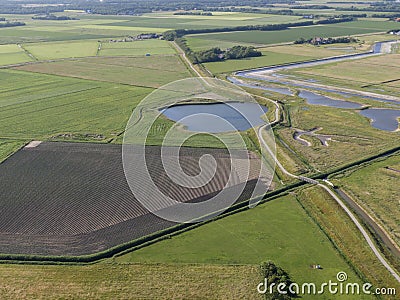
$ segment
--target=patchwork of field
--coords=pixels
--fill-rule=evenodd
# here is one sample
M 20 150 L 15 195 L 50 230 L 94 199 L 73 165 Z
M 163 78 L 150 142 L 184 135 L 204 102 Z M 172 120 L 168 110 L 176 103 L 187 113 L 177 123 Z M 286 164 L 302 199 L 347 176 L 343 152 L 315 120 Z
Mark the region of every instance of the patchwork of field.
M 160 56 L 152 56 L 148 57 L 144 56 L 132 57 L 102 57 L 86 58 L 28 65 L 16 68 L 18 70 L 65 76 L 92 80 L 110 82 L 146 87 L 156 88 L 173 81 L 190 77 L 192 76 L 184 64 L 177 55 L 164 55 Z
M 226 217 L 192 230 L 116 258 L 115 261 L 119 263 L 131 262 L 136 263 L 173 263 L 180 264 L 184 263 L 221 264 L 257 264 L 265 260 L 272 260 L 284 268 L 295 282 L 314 282 L 318 284 L 335 277 L 337 272 L 344 270 L 355 283 L 361 281 L 334 248 L 327 238 L 306 214 L 293 196 L 286 196 L 269 202 L 250 210 Z M 321 264 L 324 270 L 317 270 L 309 267 L 314 264 Z
M 243 25 L 250 25 L 269 24 L 299 22 L 303 19 L 298 16 L 282 16 L 262 14 L 242 13 L 216 13 L 212 16 L 198 16 L 188 15 L 184 16 L 178 15 L 173 15 L 173 13 L 161 12 L 162 13 L 146 14 L 140 17 L 132 18 L 128 21 L 119 22 L 112 22 L 103 25 L 114 26 L 133 27 L 137 26 L 146 27 L 153 27 L 156 23 L 158 28 L 175 29 L 183 29 L 181 28 L 190 29 L 207 28 L 226 27 L 231 27 Z
M 106 299 L 115 298 L 117 294 L 119 299 L 129 299 L 133 297 L 143 299 L 153 299 L 161 297 L 167 299 L 250 299 L 261 299 L 255 288 L 261 280 L 257 266 L 197 265 L 175 265 L 159 264 L 155 265 L 102 263 L 93 265 L 83 266 L 37 265 L 10 265 L 0 264 L 0 271 L 4 279 L 0 282 L 0 298 L 5 299 L 43 299 L 56 298 L 91 299 Z
M 113 138 L 119 133 L 123 132 L 132 111 L 139 101 L 152 91 L 152 89 L 139 87 L 113 84 L 26 72 L 9 70 L 0 70 L 0 77 L 0 136 L 15 139 L 28 139 L 44 140 L 55 137 L 70 139 L 106 141 Z
M 135 197 L 128 186 L 122 164 L 122 145 L 115 145 L 84 143 L 52 143 L 46 142 L 32 147 L 26 147 L 15 153 L 0 165 L 1 176 L 0 185 L 2 216 L 0 223 L 0 253 L 17 254 L 72 256 L 94 254 L 176 225 L 176 223 L 162 219 L 148 211 Z M 186 188 L 174 182 L 164 170 L 160 147 L 147 147 L 145 153 L 148 170 L 156 187 L 165 195 L 179 202 L 200 202 L 210 199 L 227 185 L 231 170 L 231 159 L 248 159 L 248 151 L 238 151 L 231 154 L 227 149 L 191 148 L 185 147 L 180 149 L 179 158 L 181 169 L 187 174 L 197 174 L 200 170 L 197 163 L 202 155 L 212 155 L 216 162 L 216 174 L 206 185 L 196 188 Z M 234 190 L 236 185 L 244 189 L 239 193 L 238 202 L 249 199 L 253 190 L 256 178 L 249 175 L 249 179 L 238 180 L 226 189 Z M 163 149 L 165 155 L 172 156 L 168 149 Z M 253 161 L 259 161 L 259 157 L 253 156 Z M 131 147 L 131 153 L 135 153 L 135 147 Z M 140 182 L 147 179 L 135 178 Z
M 293 70 L 286 72 L 300 77 L 301 78 L 315 79 L 322 83 L 338 86 L 341 86 L 380 93 L 387 93 L 393 96 L 400 96 L 400 54 L 389 54 L 357 60 L 341 62 Z
M 128 42 L 103 42 L 101 45 L 101 49 L 99 52 L 99 56 L 127 56 L 164 55 L 171 55 L 176 54 L 175 50 L 173 49 L 167 41 L 161 40 L 138 40 L 140 41 Z
M 72 17 L 79 18 L 79 20 L 59 21 L 31 20 L 32 15 L 20 15 L 4 16 L 13 20 L 25 22 L 28 25 L 17 28 L 0 28 L 0 44 L 52 41 L 66 41 L 71 40 L 94 39 L 112 38 L 149 32 L 161 33 L 170 29 L 186 28 L 190 29 L 209 28 L 255 24 L 269 24 L 302 21 L 301 17 L 295 16 L 283 16 L 259 14 L 225 13 L 217 13 L 213 16 L 177 16 L 170 13 L 162 13 L 146 14 L 142 16 L 98 16 L 67 12 L 66 14 Z
M 312 38 L 316 36 L 323 37 L 331 37 L 353 35 L 377 32 L 383 32 L 391 29 L 395 25 L 393 22 L 377 21 L 354 21 L 339 24 L 321 25 L 302 27 L 297 27 L 280 31 L 251 31 L 239 32 L 217 33 L 202 34 L 190 35 L 191 38 L 197 38 L 207 40 L 212 40 L 233 42 L 240 43 L 250 43 L 263 45 L 281 43 L 292 42 L 302 37 L 305 38 Z
M 64 58 L 82 57 L 89 56 L 96 56 L 97 51 L 99 43 L 96 41 L 92 41 L 79 41 L 43 43 L 39 43 L 25 44 L 24 47 L 29 53 L 39 60 L 57 59 Z
M 128 42 L 108 42 L 137 34 L 184 28 L 195 29 L 305 21 L 299 16 L 215 12 L 213 16 L 174 15 L 170 12 L 160 12 L 138 16 L 97 16 L 69 12 L 81 20 L 49 21 L 32 20 L 32 15 L 5 16 L 28 24 L 18 28 L 0 28 L 0 45 L 0 60 L 0 65 L 28 63 L 17 68 L 0 70 L 0 204 L 2 215 L 0 222 L 0 253 L 66 257 L 97 253 L 176 225 L 150 214 L 134 197 L 127 185 L 121 161 L 121 143 L 128 118 L 139 102 L 156 88 L 173 81 L 189 77 L 191 73 L 167 41 L 155 40 Z M 119 297 L 193 299 L 207 298 L 260 299 L 255 287 L 261 280 L 257 266 L 262 261 L 272 260 L 287 271 L 294 281 L 320 283 L 335 279 L 338 271 L 345 271 L 352 282 L 370 281 L 376 286 L 399 286 L 374 256 L 353 224 L 330 197 L 316 187 L 302 189 L 249 210 L 219 219 L 178 235 L 171 236 L 156 243 L 93 265 L 81 266 L 53 266 L 1 265 L 0 298 L 49 298 L 53 297 L 102 298 Z M 368 119 L 351 110 L 308 105 L 297 97 L 277 95 L 272 93 L 271 97 L 285 104 L 284 114 L 290 127 L 276 127 L 280 140 L 278 158 L 291 166 L 287 168 L 300 173 L 327 171 L 398 146 L 398 133 L 380 131 L 371 127 Z M 306 60 L 364 50 L 376 39 L 387 39 L 385 35 L 369 37 L 364 45 L 330 45 L 330 48 L 305 45 L 271 45 L 317 36 L 330 37 L 383 32 L 396 26 L 394 22 L 362 19 L 360 21 L 289 29 L 280 31 L 252 31 L 191 35 L 186 37 L 189 45 L 195 51 L 218 47 L 225 49 L 239 44 L 258 47 L 263 53 L 263 57 L 204 64 L 212 73 L 222 74 L 239 70 Z M 397 156 L 334 179 L 379 220 L 399 241 L 398 218 L 389 212 L 398 210 L 396 193 L 400 163 Z M 379 89 L 393 93 L 398 93 L 399 56 L 392 55 L 298 70 L 293 74 L 309 79 L 372 91 Z M 217 176 L 203 188 L 181 192 L 162 170 L 158 147 L 149 147 L 150 172 L 166 193 L 181 202 L 206 200 L 223 187 L 230 167 L 225 149 L 210 136 L 200 134 L 183 146 L 181 163 L 188 173 L 198 173 L 198 160 L 205 152 L 213 155 L 218 162 Z M 313 137 L 306 137 L 312 146 L 308 147 L 293 139 L 295 128 L 306 130 L 321 126 L 319 133 L 333 136 L 327 148 Z M 150 127 L 148 144 L 158 145 L 173 122 L 162 117 Z M 238 201 L 247 200 L 254 182 L 250 180 Z M 20 148 L 32 140 L 47 141 L 34 148 Z M 369 299 L 373 297 L 345 295 L 334 299 Z M 243 132 L 246 144 L 255 146 L 250 132 Z M 36 59 L 56 61 L 29 63 Z M 322 270 L 311 268 L 316 264 L 322 265 Z M 65 141 L 88 142 L 93 143 L 65 143 Z M 316 10 L 331 14 L 336 11 Z M 318 299 L 330 299 L 328 294 Z
M 400 178 L 400 156 L 396 155 L 354 171 L 346 173 L 334 180 L 336 184 L 343 188 L 347 194 L 348 194 L 362 206 L 375 220 L 379 220 L 380 224 L 389 232 L 396 242 L 400 245 L 400 215 L 397 213 L 399 208 L 398 189 L 398 185 Z

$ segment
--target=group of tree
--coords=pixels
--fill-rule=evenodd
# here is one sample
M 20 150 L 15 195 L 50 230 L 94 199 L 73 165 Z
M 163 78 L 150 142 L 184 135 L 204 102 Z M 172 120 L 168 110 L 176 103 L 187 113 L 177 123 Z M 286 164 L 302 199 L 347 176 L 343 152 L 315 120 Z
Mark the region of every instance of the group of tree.
M 294 0 L 201 0 L 171 0 L 167 1 L 163 0 L 138 0 L 134 1 L 128 0 L 108 0 L 98 1 L 76 0 L 64 0 L 61 5 L 53 6 L 46 5 L 28 6 L 24 5 L 24 1 L 17 3 L 12 0 L 3 0 L 0 9 L 0 13 L 17 14 L 37 14 L 61 12 L 67 9 L 71 9 L 84 10 L 93 14 L 114 15 L 134 15 L 156 11 L 172 11 L 183 10 L 187 11 L 194 10 L 206 10 L 212 7 L 233 7 L 237 6 L 260 7 L 265 7 L 274 3 L 294 4 Z M 55 0 L 34 0 L 28 3 L 43 4 L 54 3 L 59 4 L 61 3 Z
M 8 21 L 6 18 L 2 17 L 0 19 L 0 28 L 11 27 L 22 26 L 27 25 L 23 22 L 15 21 Z
M 44 14 L 46 15 L 41 15 L 33 16 L 32 19 L 37 20 L 53 20 L 57 21 L 74 20 L 79 20 L 76 18 L 72 18 L 68 16 L 57 16 L 53 14 Z
M 269 261 L 261 263 L 260 267 L 261 275 L 263 279 L 263 289 L 265 289 L 264 298 L 270 300 L 284 300 L 296 298 L 299 296 L 297 294 L 292 292 L 289 288 L 293 282 L 290 277 L 288 273 L 280 267 L 275 265 L 273 262 Z
M 330 38 L 313 37 L 315 38 L 308 39 L 300 38 L 293 43 L 298 44 L 303 44 L 322 45 L 327 44 L 346 43 L 355 43 L 359 41 L 355 38 L 351 37 L 342 37 L 334 38 L 328 37 Z
M 338 7 L 334 10 L 341 11 L 363 11 L 384 12 L 400 12 L 400 4 L 397 2 L 392 2 L 384 1 L 382 2 L 374 2 L 369 5 L 370 6 L 364 7 L 359 7 L 355 6 L 347 7 Z
M 212 48 L 208 50 L 196 52 L 193 53 L 195 57 L 195 62 L 198 63 L 213 62 L 226 60 L 233 59 L 239 59 L 251 57 L 257 57 L 262 56 L 261 52 L 252 47 L 238 45 L 226 50 L 222 50 L 218 47 Z
M 335 23 L 348 22 L 356 20 L 355 18 L 351 17 L 342 17 L 340 18 L 331 18 L 315 21 L 306 21 L 294 23 L 275 24 L 257 25 L 246 25 L 230 27 L 209 28 L 199 29 L 182 29 L 170 30 L 163 33 L 164 38 L 169 41 L 171 41 L 189 34 L 195 34 L 214 33 L 221 32 L 244 31 L 270 31 L 283 30 L 287 29 L 291 27 L 300 27 L 316 25 L 321 24 L 331 24 Z
M 64 0 L 61 5 L 60 2 L 55 0 L 33 0 L 28 3 L 40 4 L 33 6 L 27 6 L 25 1 L 3 0 L 0 9 L 0 13 L 11 14 L 46 14 L 58 12 L 62 12 L 66 9 L 71 9 L 84 10 L 93 14 L 116 15 L 134 15 L 156 11 L 175 11 L 179 10 L 190 11 L 194 10 L 213 11 L 232 11 L 275 14 L 302 15 L 302 14 L 291 10 L 299 8 L 303 10 L 312 9 L 328 9 L 332 7 L 325 5 L 299 5 L 293 0 L 188 0 L 138 0 L 134 1 L 128 0 L 108 0 L 98 1 L 76 0 Z M 365 7 L 355 6 L 347 7 L 334 7 L 338 11 L 344 10 L 359 11 L 400 12 L 400 4 L 394 1 L 384 1 L 380 2 L 376 1 Z M 289 4 L 289 9 L 276 10 L 267 8 L 271 8 L 276 3 L 285 4 Z M 59 5 L 46 5 L 50 3 Z M 327 2 L 332 4 L 336 2 Z
M 323 24 L 333 24 L 337 23 L 348 22 L 355 21 L 356 19 L 356 18 L 349 16 L 348 17 L 334 18 L 333 17 L 321 20 L 319 20 L 315 22 L 316 25 Z
M 258 51 L 253 47 L 242 46 L 238 45 L 228 49 L 224 50 L 220 49 L 219 47 L 215 47 L 207 50 L 199 51 L 193 51 L 187 44 L 185 38 L 180 37 L 175 39 L 175 41 L 178 45 L 185 53 L 187 57 L 191 62 L 195 64 L 209 62 L 214 62 L 226 60 L 231 59 L 238 59 L 250 57 L 257 57 L 262 56 L 262 52 Z
M 400 13 L 381 13 L 377 14 L 372 14 L 371 17 L 374 18 L 387 18 L 393 20 L 398 19 L 396 18 L 400 18 Z
M 305 21 L 303 22 L 292 23 L 278 24 L 256 25 L 248 25 L 229 27 L 210 28 L 198 29 L 182 29 L 170 30 L 163 33 L 164 38 L 167 40 L 172 41 L 177 38 L 182 37 L 189 34 L 196 34 L 213 33 L 220 32 L 243 31 L 256 31 L 258 30 L 263 31 L 267 31 L 284 30 L 290 27 L 294 27 L 307 26 L 315 25 L 313 21 Z
M 191 11 L 184 11 L 182 12 L 175 12 L 174 15 L 185 15 L 202 16 L 213 16 L 212 12 L 207 12 Z

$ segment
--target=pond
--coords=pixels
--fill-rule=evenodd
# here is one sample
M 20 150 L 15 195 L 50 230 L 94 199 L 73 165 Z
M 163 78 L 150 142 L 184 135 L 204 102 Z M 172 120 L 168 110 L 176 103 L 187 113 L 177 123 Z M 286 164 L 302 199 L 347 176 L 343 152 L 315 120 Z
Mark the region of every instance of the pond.
M 320 105 L 338 108 L 353 109 L 357 109 L 362 108 L 362 105 L 358 103 L 333 99 L 329 97 L 317 94 L 309 91 L 301 90 L 298 96 L 307 100 L 307 103 L 314 105 Z
M 400 110 L 371 108 L 369 109 L 363 110 L 359 113 L 366 117 L 370 119 L 371 119 L 371 125 L 375 128 L 382 130 L 389 131 L 393 131 L 397 130 L 399 125 L 398 118 L 400 118 Z
M 259 125 L 265 124 L 265 121 L 261 117 L 268 111 L 267 107 L 253 103 L 248 103 L 231 102 L 227 103 L 211 103 L 175 105 L 161 110 L 162 114 L 168 118 L 185 126 L 189 130 L 195 132 L 201 132 L 218 133 L 238 130 L 239 131 L 243 131 Z

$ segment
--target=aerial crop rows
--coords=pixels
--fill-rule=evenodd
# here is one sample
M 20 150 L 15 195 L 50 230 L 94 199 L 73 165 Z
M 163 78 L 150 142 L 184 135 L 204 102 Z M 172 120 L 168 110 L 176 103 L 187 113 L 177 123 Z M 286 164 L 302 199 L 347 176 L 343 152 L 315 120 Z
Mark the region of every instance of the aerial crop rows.
M 25 148 L 17 152 L 2 164 L 2 175 L 0 182 L 2 217 L 0 221 L 0 252 L 14 254 L 55 255 L 80 255 L 91 254 L 102 251 L 175 225 L 148 212 L 138 201 L 131 192 L 125 178 L 121 158 L 121 146 L 115 145 L 72 143 L 43 143 L 35 148 Z M 155 183 L 164 193 L 181 202 L 206 200 L 224 187 L 230 171 L 229 157 L 226 150 L 219 150 L 184 148 L 180 157 L 182 168 L 190 173 L 197 173 L 198 166 L 195 162 L 205 153 L 211 153 L 217 161 L 217 172 L 214 178 L 205 186 L 193 189 L 179 187 L 168 178 L 161 164 L 159 147 L 150 147 L 147 152 L 149 162 L 148 167 Z M 241 200 L 250 198 L 251 184 L 248 184 Z

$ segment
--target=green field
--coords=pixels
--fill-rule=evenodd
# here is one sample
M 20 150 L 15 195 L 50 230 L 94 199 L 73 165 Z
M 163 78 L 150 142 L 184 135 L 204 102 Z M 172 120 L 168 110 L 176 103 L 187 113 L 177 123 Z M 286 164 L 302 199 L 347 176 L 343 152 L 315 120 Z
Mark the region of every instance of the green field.
M 396 25 L 392 22 L 378 21 L 355 21 L 338 24 L 322 25 L 303 27 L 297 27 L 280 31 L 247 31 L 239 32 L 217 33 L 203 34 L 189 35 L 193 38 L 200 38 L 206 40 L 214 40 L 241 43 L 250 43 L 263 45 L 280 43 L 293 42 L 301 37 L 306 38 L 311 38 L 316 36 L 325 37 L 329 37 L 353 35 L 386 31 L 393 28 Z
M 102 263 L 88 266 L 47 265 L 12 265 L 0 264 L 0 270 L 3 278 L 0 284 L 0 298 L 5 299 L 130 299 L 206 299 L 261 299 L 256 292 L 255 288 L 260 281 L 258 268 L 253 266 L 189 265 L 161 265 L 127 264 Z
M 103 57 L 87 58 L 29 65 L 17 68 L 19 70 L 58 75 L 70 77 L 74 77 L 92 80 L 118 83 L 155 88 L 176 80 L 183 79 L 191 76 L 190 72 L 186 69 L 186 67 L 177 55 L 163 55 L 161 56 L 153 56 L 147 57 L 143 56 L 133 57 Z
M 225 73 L 229 73 L 234 71 L 241 70 L 256 68 L 260 67 L 276 65 L 293 62 L 303 61 L 311 58 L 310 57 L 288 54 L 282 54 L 274 52 L 267 51 L 263 51 L 263 56 L 252 58 L 241 59 L 233 60 L 229 60 L 218 62 L 205 63 L 204 66 L 214 74 Z
M 218 47 L 222 49 L 232 48 L 232 47 L 236 45 L 249 46 L 261 46 L 256 44 L 250 43 L 240 43 L 228 41 L 216 40 L 209 40 L 201 38 L 198 38 L 194 35 L 189 35 L 185 37 L 185 39 L 189 47 L 194 51 L 198 51 L 207 50 L 214 47 Z
M 356 282 L 360 280 L 339 255 L 329 241 L 309 218 L 292 196 L 286 196 L 265 204 L 251 210 L 233 215 L 213 222 L 171 238 L 116 258 L 116 262 L 153 263 L 174 263 L 178 264 L 187 263 L 218 264 L 258 264 L 262 261 L 272 260 L 289 272 L 293 279 L 298 282 L 320 282 L 334 278 L 337 272 L 344 271 Z M 321 264 L 324 270 L 317 270 L 310 268 L 311 264 Z
M 398 146 L 398 133 L 379 130 L 371 127 L 369 120 L 360 115 L 354 110 L 332 108 L 328 107 L 313 105 L 308 105 L 303 101 L 296 103 L 288 100 L 288 108 L 290 111 L 292 128 L 283 128 L 278 130 L 279 134 L 284 140 L 298 155 L 306 160 L 315 170 L 324 171 L 339 167 L 372 155 L 383 152 Z M 317 133 L 331 135 L 332 141 L 329 141 L 329 146 L 323 146 L 317 139 L 311 138 L 307 139 L 313 144 L 310 148 L 293 139 L 294 128 L 306 130 L 319 127 L 323 128 Z M 315 116 L 324 116 L 320 118 Z
M 27 55 L 18 45 L 10 44 L 12 45 L 0 45 L 0 65 L 7 65 L 21 63 L 25 62 L 32 61 L 32 58 Z
M 73 42 L 65 42 L 47 43 L 29 44 L 25 44 L 24 47 L 26 50 L 39 60 L 57 59 L 64 58 L 82 57 L 91 56 L 96 56 L 98 45 L 98 41 L 75 41 Z
M 0 102 L 1 109 L 0 114 L 0 137 L 24 139 L 47 139 L 62 134 L 101 135 L 100 141 L 106 140 L 123 131 L 131 112 L 138 102 L 146 96 L 153 89 L 98 82 L 17 71 L 4 70 L 0 72 L 0 89 L 1 93 Z
M 263 56 L 242 59 L 230 60 L 219 62 L 204 63 L 204 66 L 214 74 L 225 73 L 229 73 L 234 71 L 250 69 L 271 66 L 294 62 L 296 62 L 344 54 L 344 51 L 336 50 L 331 50 L 326 47 L 318 47 L 307 45 L 286 45 L 282 46 L 275 46 L 257 49 L 262 52 Z
M 299 21 L 302 21 L 301 17 L 295 16 L 282 16 L 261 14 L 241 13 L 222 13 L 211 16 L 187 16 L 173 15 L 172 13 L 160 12 L 162 13 L 146 14 L 140 17 L 132 17 L 130 20 L 126 21 L 111 22 L 103 25 L 111 26 L 132 27 L 154 27 L 157 23 L 156 27 L 168 29 L 193 29 L 204 28 L 229 27 L 244 25 L 274 24 L 279 23 L 287 23 Z
M 25 144 L 26 144 L 26 141 L 19 140 L 5 139 L 1 139 L 0 137 L 0 163 L 3 161 L 10 155 L 16 151 L 20 148 Z
M 288 45 L 270 46 L 257 49 L 263 53 L 263 56 L 236 60 L 229 60 L 218 62 L 204 63 L 204 66 L 214 74 L 225 73 L 229 73 L 235 71 L 262 67 L 302 61 L 314 59 L 334 56 L 346 54 L 350 52 L 353 53 L 359 52 L 369 48 L 370 44 L 368 41 L 368 43 L 358 44 L 347 44 L 345 45 L 335 44 L 327 46 L 299 45 Z M 201 42 L 201 39 L 197 39 L 198 42 Z
M 299 201 L 309 214 L 320 226 L 323 231 L 327 233 L 340 250 L 352 263 L 361 272 L 366 276 L 369 282 L 376 286 L 390 286 L 394 287 L 398 290 L 400 286 L 399 284 L 382 265 L 370 249 L 364 238 L 354 224 L 342 209 L 330 195 L 325 191 L 318 187 L 312 186 L 299 191 L 298 196 Z M 388 296 L 387 299 L 396 299 L 397 295 L 392 297 Z
M 381 161 L 369 165 L 363 168 L 342 175 L 337 177 L 334 182 L 340 186 L 370 214 L 375 220 L 379 220 L 380 224 L 389 232 L 396 242 L 400 245 L 400 229 L 398 225 L 400 224 L 400 215 L 398 212 L 399 205 L 398 196 L 399 188 L 398 184 L 400 179 L 400 156 L 396 155 Z
M 174 49 L 170 45 L 167 41 L 159 40 L 138 40 L 140 41 L 128 42 L 119 42 L 115 43 L 107 42 L 103 42 L 101 45 L 101 50 L 99 53 L 100 56 L 145 56 L 146 54 L 155 55 L 172 55 L 176 53 Z
M 317 79 L 319 82 L 332 85 L 358 89 L 371 92 L 382 93 L 386 93 L 393 96 L 400 96 L 399 73 L 400 54 L 388 54 L 381 56 L 329 64 L 293 70 L 286 72 L 300 77 L 300 78 Z
M 59 21 L 31 20 L 32 15 L 3 15 L 9 19 L 25 22 L 26 26 L 15 28 L 0 28 L 0 44 L 52 41 L 60 41 L 113 38 L 152 32 L 161 33 L 169 29 L 190 28 L 196 29 L 257 24 L 269 24 L 302 21 L 301 17 L 295 16 L 283 16 L 259 14 L 230 13 L 216 13 L 213 17 L 203 16 L 176 16 L 171 12 L 167 12 L 148 14 L 141 16 L 110 16 L 88 15 L 71 12 L 65 13 L 80 20 Z
M 320 283 L 335 279 L 338 271 L 346 271 L 351 282 L 371 282 L 375 286 L 400 287 L 376 258 L 352 222 L 332 198 L 318 187 L 303 186 L 286 195 L 248 210 L 233 214 L 179 234 L 173 235 L 148 246 L 88 265 L 43 265 L 1 264 L 0 299 L 72 298 L 81 299 L 135 298 L 144 299 L 260 299 L 255 287 L 261 281 L 258 266 L 262 261 L 271 260 L 288 272 L 296 283 L 311 282 Z M 127 42 L 109 42 L 142 33 L 161 33 L 170 29 L 194 29 L 284 23 L 305 21 L 301 16 L 215 12 L 212 16 L 175 15 L 171 12 L 158 12 L 134 16 L 106 16 L 65 12 L 80 20 L 58 21 L 31 20 L 33 15 L 4 15 L 8 19 L 26 22 L 26 26 L 0 29 L 0 66 L 40 60 L 34 63 L 0 70 L 0 163 L 31 140 L 115 143 L 121 143 L 127 121 L 140 101 L 157 88 L 173 81 L 190 77 L 192 73 L 168 41 L 150 40 Z M 279 139 L 277 156 L 289 171 L 298 174 L 325 172 L 399 146 L 398 132 L 387 132 L 371 128 L 370 121 L 354 110 L 308 105 L 302 98 L 268 93 L 267 97 L 279 101 L 285 110 L 282 114 L 284 123 L 273 128 Z M 201 34 L 185 36 L 190 48 L 195 51 L 218 47 L 225 49 L 237 45 L 255 46 L 263 53 L 262 57 L 203 64 L 207 69 L 220 76 L 239 70 L 294 62 L 367 50 L 373 41 L 388 39 L 387 35 L 358 37 L 366 43 L 332 45 L 321 47 L 288 44 L 299 38 L 347 36 L 382 32 L 398 27 L 395 23 L 384 20 L 361 19 L 355 22 L 294 28 L 280 31 L 254 31 Z M 333 182 L 339 185 L 370 212 L 400 243 L 398 208 L 399 156 L 395 156 L 334 178 Z M 381 90 L 396 96 L 400 91 L 399 81 L 383 82 L 399 79 L 400 54 L 294 70 L 287 73 L 330 84 L 370 91 Z M 144 113 L 135 133 L 140 135 L 150 128 L 147 144 L 160 144 L 173 122 L 163 117 L 150 126 L 147 122 L 155 110 Z M 321 126 L 319 133 L 331 135 L 328 148 L 314 138 L 306 137 L 312 146 L 305 146 L 292 138 L 296 129 L 306 130 Z M 185 142 L 185 146 L 222 147 L 214 136 L 200 134 Z M 275 187 L 284 187 L 293 181 L 277 170 L 274 181 Z M 255 150 L 255 134 L 250 130 L 241 134 L 250 150 Z M 295 11 L 320 14 L 334 14 L 340 12 L 320 9 Z M 366 296 L 335 295 L 334 299 L 373 299 Z M 349 98 L 370 106 L 374 100 Z M 327 4 L 328 0 L 311 0 L 307 4 Z M 277 4 L 272 9 L 288 9 L 288 4 Z M 331 295 L 319 295 L 318 299 L 333 299 Z M 322 270 L 311 268 L 316 264 L 322 265 Z M 274 105 L 269 102 L 269 116 Z M 231 133 L 223 133 L 224 137 L 230 138 Z M 304 299 L 318 298 L 304 295 Z

